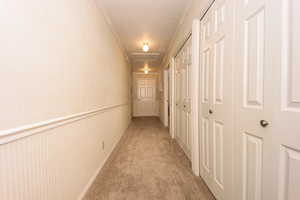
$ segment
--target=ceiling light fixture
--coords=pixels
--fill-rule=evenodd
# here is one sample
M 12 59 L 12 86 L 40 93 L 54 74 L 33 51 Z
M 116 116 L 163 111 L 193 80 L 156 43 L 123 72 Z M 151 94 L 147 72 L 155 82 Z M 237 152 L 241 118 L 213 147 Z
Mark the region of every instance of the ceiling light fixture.
M 144 69 L 144 73 L 147 74 L 148 74 L 150 70 L 147 63 L 146 65 L 145 63 Z
M 143 50 L 144 52 L 148 52 L 149 50 L 149 45 L 146 41 L 143 45 Z

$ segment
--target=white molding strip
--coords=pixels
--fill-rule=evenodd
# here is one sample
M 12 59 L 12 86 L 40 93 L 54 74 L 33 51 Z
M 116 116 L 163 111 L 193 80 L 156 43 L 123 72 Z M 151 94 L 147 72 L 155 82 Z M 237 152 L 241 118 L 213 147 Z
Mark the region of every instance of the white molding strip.
M 171 74 L 170 79 L 171 77 L 171 93 L 170 108 L 171 106 L 170 112 L 171 110 L 170 119 L 171 120 L 170 127 L 170 131 L 172 139 L 175 139 L 175 103 L 176 105 L 175 98 L 175 59 L 173 56 L 170 61 L 170 66 Z
M 200 90 L 199 88 L 200 80 L 199 78 L 200 74 L 199 70 L 200 62 L 200 21 L 199 19 L 195 19 L 193 20 L 192 31 L 192 57 L 191 78 L 191 82 L 194 84 L 191 84 L 191 123 L 192 121 L 191 125 L 192 147 L 192 152 L 191 150 L 192 156 L 192 168 L 195 175 L 199 176 L 200 172 L 199 155 L 200 157 L 199 140 L 199 123 L 198 119 L 199 113 L 199 95 Z
M 15 128 L 0 131 L 0 145 L 6 144 L 16 140 L 36 134 L 67 124 L 80 120 L 102 113 L 115 108 L 128 105 L 128 103 L 124 103 L 120 104 L 117 104 L 108 106 L 104 106 L 88 111 L 70 115 L 53 119 L 48 120 L 36 123 L 23 126 Z

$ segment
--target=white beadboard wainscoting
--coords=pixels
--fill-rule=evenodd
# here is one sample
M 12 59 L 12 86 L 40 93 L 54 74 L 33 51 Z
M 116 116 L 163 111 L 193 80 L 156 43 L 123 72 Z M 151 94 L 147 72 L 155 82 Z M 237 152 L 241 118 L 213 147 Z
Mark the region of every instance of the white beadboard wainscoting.
M 0 199 L 11 200 L 51 200 L 62 199 L 66 200 L 81 199 L 98 173 L 115 146 L 129 125 L 131 118 L 129 114 L 131 109 L 128 103 L 102 107 L 90 111 L 62 117 L 55 119 L 0 132 Z

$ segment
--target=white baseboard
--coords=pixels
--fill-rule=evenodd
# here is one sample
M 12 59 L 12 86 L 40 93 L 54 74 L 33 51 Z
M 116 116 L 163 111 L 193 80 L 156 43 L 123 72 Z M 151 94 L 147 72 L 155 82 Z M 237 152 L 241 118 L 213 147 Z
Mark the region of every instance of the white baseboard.
M 191 162 L 191 152 L 187 150 L 187 148 L 184 144 L 184 143 L 180 141 L 180 140 L 175 138 L 176 142 L 178 143 L 180 147 L 183 151 L 185 154 L 189 159 Z
M 82 200 L 86 194 L 93 183 L 97 176 L 100 172 L 106 162 L 110 156 L 121 139 L 123 135 L 121 135 L 121 137 L 116 142 L 113 146 L 111 150 L 105 158 L 101 163 L 100 165 L 93 175 L 88 182 L 81 194 L 79 195 L 78 200 Z

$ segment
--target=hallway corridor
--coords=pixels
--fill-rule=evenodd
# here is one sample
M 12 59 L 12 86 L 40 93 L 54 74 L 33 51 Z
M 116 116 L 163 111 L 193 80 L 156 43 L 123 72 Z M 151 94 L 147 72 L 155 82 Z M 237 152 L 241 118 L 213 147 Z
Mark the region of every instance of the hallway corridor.
M 204 183 L 198 178 L 193 175 L 189 161 L 181 149 L 171 138 L 167 130 L 163 127 L 158 118 L 150 117 L 145 118 L 134 118 L 130 126 L 117 146 L 102 170 L 90 188 L 84 199 L 87 200 L 130 200 L 134 199 L 141 200 L 204 200 L 214 199 Z
M 1 43 L 0 48 L 1 111 L 0 120 L 0 200 L 300 200 L 300 20 L 300 0 L 104 0 L 0 0 Z

